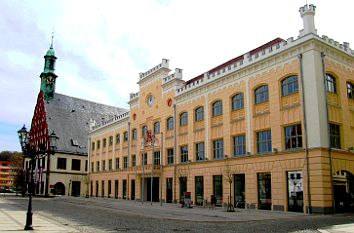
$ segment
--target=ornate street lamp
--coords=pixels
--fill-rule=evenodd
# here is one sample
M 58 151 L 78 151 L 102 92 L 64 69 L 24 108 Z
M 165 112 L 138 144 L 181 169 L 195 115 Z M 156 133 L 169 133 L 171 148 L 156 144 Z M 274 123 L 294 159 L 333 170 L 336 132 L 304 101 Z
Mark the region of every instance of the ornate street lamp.
M 24 125 L 18 132 L 19 140 L 24 157 L 30 159 L 30 178 L 29 197 L 28 208 L 26 216 L 26 224 L 24 230 L 33 230 L 32 221 L 32 192 L 34 191 L 34 187 L 33 172 L 34 166 L 36 159 L 40 158 L 40 156 L 44 157 L 48 154 L 53 154 L 57 148 L 57 144 L 59 137 L 55 135 L 54 130 L 49 137 L 49 148 L 47 148 L 43 145 L 35 146 L 30 144 L 30 137 L 29 133 Z

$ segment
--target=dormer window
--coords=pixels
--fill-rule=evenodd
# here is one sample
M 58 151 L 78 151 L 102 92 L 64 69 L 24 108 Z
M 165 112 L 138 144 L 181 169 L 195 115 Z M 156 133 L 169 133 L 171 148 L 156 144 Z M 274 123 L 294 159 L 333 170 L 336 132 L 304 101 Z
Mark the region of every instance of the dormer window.
M 73 139 L 71 139 L 71 145 L 74 146 L 79 146 L 78 141 Z

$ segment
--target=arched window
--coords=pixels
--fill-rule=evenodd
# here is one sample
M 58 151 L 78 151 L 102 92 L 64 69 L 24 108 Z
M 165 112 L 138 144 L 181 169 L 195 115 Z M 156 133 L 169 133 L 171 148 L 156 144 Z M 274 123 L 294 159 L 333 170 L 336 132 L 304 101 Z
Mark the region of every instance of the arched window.
M 298 77 L 294 75 L 295 76 L 290 76 L 286 78 L 281 82 L 282 88 L 282 96 L 286 96 L 291 94 L 299 92 L 298 91 Z
M 233 110 L 243 109 L 244 107 L 244 98 L 243 93 L 241 93 L 234 95 L 232 98 L 232 110 L 235 111 Z
M 124 142 L 128 141 L 128 133 L 126 130 L 123 134 L 123 138 Z
M 180 125 L 183 126 L 188 124 L 188 113 L 186 112 L 184 112 L 180 114 Z
M 354 84 L 353 84 L 349 82 L 347 82 L 347 95 L 349 99 L 353 99 L 354 101 Z
M 222 102 L 223 101 L 219 100 L 215 102 L 214 102 L 212 106 L 212 116 L 217 116 L 222 115 Z
M 132 139 L 135 140 L 137 139 L 137 129 L 134 128 L 132 131 Z
M 145 137 L 147 134 L 147 127 L 145 124 L 142 128 L 142 137 Z
M 261 86 L 256 89 L 255 90 L 255 104 L 264 103 L 262 102 L 267 102 L 269 100 L 268 87 L 267 85 L 262 85 L 264 86 Z
M 155 122 L 154 125 L 154 134 L 156 134 L 160 133 L 160 122 L 158 121 L 159 122 Z
M 335 78 L 331 75 L 330 74 L 326 74 L 326 87 L 328 92 L 336 93 L 336 82 Z
M 169 117 L 167 120 L 167 130 L 170 130 L 174 128 L 173 121 L 173 117 Z
M 195 121 L 200 121 L 204 120 L 204 110 L 202 106 L 201 106 L 196 109 L 195 110 Z

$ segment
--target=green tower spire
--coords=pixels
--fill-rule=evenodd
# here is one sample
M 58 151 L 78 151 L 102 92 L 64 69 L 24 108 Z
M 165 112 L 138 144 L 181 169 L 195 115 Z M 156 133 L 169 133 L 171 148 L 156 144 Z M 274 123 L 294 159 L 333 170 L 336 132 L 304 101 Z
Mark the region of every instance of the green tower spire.
M 53 47 L 54 33 L 53 31 L 52 36 L 52 38 L 50 47 L 44 57 L 45 60 L 44 69 L 40 76 L 41 80 L 41 88 L 40 88 L 44 95 L 44 99 L 46 100 L 50 100 L 54 97 L 55 89 L 55 83 L 57 76 L 55 73 L 55 63 L 57 58 L 55 55 L 55 51 Z

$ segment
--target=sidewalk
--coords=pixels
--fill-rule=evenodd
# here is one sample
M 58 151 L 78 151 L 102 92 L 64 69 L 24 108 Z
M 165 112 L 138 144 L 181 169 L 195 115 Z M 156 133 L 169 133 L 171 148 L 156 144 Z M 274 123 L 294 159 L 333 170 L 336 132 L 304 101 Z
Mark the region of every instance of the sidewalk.
M 10 203 L 4 198 L 0 197 L 0 232 L 24 232 L 24 228 L 26 221 L 26 215 L 27 211 L 19 208 L 19 207 Z M 66 232 L 70 233 L 79 232 L 75 229 L 62 225 L 37 214 L 33 213 L 33 225 L 34 231 L 29 232 L 42 232 L 61 233 Z
M 333 226 L 321 229 L 317 229 L 322 233 L 354 233 L 354 223 L 352 224 L 347 224 L 337 225 L 333 225 Z
M 64 203 L 68 203 L 73 202 L 74 204 L 91 205 L 113 209 L 121 212 L 132 213 L 147 217 L 162 219 L 174 219 L 197 222 L 226 222 L 233 223 L 247 221 L 277 220 L 275 219 L 303 217 L 306 214 L 299 213 L 276 211 L 269 211 L 242 209 L 236 209 L 234 213 L 229 213 L 219 206 L 214 209 L 195 207 L 190 209 L 186 208 L 180 208 L 179 205 L 163 203 L 161 207 L 160 203 L 153 203 L 152 205 L 148 202 L 143 203 L 139 202 L 122 200 L 114 200 L 103 198 L 82 198 L 56 197 L 53 201 Z M 0 232 L 24 232 L 24 228 L 26 221 L 26 210 L 13 203 L 10 198 L 4 198 L 0 195 Z M 33 213 L 33 224 L 34 232 L 64 232 L 75 233 L 81 231 L 52 220 L 53 218 L 46 217 L 37 213 Z M 349 224 L 335 225 L 318 229 L 321 233 L 354 233 L 354 224 Z

